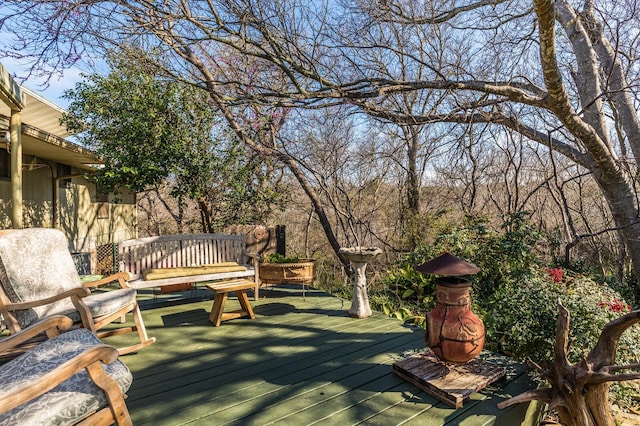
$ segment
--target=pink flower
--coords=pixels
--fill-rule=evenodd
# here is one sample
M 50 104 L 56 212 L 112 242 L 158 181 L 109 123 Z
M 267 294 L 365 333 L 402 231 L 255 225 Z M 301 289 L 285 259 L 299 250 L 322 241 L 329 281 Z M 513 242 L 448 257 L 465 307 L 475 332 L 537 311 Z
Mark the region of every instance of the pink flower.
M 562 282 L 563 278 L 563 272 L 562 268 L 546 268 L 547 272 L 552 280 L 557 283 Z
M 615 312 L 619 313 L 625 311 L 630 311 L 631 307 L 620 300 L 614 297 L 613 301 L 609 302 L 600 302 L 599 301 L 598 306 L 602 307 L 606 307 Z

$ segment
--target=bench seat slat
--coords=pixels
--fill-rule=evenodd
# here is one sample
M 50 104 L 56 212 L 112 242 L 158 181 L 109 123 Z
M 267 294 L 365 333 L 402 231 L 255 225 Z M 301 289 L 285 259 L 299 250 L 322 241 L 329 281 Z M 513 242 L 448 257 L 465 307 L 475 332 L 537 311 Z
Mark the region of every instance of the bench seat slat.
M 250 289 L 254 287 L 255 283 L 251 281 L 244 279 L 235 280 L 216 283 L 208 284 L 207 283 L 206 287 L 213 291 L 218 292 L 223 291 L 230 292 L 234 291 Z

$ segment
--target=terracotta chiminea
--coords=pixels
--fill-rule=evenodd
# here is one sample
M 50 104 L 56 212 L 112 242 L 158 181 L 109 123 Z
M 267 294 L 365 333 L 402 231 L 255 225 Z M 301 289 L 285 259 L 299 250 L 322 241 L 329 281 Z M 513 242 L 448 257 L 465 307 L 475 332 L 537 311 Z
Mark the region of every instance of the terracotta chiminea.
M 428 313 L 426 318 L 427 326 L 425 341 L 428 347 L 443 361 L 458 363 L 464 363 L 476 357 L 483 350 L 485 333 L 483 322 L 470 310 L 471 300 L 469 291 L 472 282 L 459 276 L 477 274 L 480 268 L 448 253 L 446 253 L 417 267 L 417 271 L 441 276 L 436 279 L 436 304 L 434 309 Z

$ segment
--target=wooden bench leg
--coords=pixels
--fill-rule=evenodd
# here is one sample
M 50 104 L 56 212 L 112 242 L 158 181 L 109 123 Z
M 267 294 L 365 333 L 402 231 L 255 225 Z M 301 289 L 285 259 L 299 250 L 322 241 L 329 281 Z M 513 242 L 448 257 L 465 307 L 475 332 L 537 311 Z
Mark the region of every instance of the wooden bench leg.
M 255 315 L 251 306 L 245 289 L 235 291 L 242 309 L 228 312 L 224 312 L 224 307 L 227 301 L 228 291 L 222 290 L 217 291 L 209 318 L 210 322 L 215 326 L 220 326 L 221 322 L 228 320 L 247 316 L 255 320 Z
M 254 313 L 251 306 L 247 295 L 245 290 L 237 290 L 236 293 L 238 299 L 243 311 L 244 312 L 252 319 L 256 318 L 255 317 Z
M 220 326 L 221 320 L 222 322 L 222 317 L 224 306 L 226 302 L 228 293 L 224 292 L 217 292 L 214 301 L 211 312 L 209 318 L 210 322 L 215 326 Z

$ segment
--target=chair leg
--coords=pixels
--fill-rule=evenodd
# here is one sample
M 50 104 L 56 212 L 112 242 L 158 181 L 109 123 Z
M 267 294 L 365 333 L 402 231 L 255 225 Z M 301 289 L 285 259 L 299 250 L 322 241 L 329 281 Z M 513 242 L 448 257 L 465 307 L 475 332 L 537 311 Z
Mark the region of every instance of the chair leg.
M 134 352 L 144 347 L 148 346 L 152 344 L 156 341 L 156 337 L 149 338 L 146 330 L 138 304 L 136 303 L 132 311 L 133 316 L 135 324 L 134 329 L 138 332 L 140 343 L 131 346 L 120 348 L 118 350 L 119 354 L 122 355 Z
M 137 331 L 140 341 L 140 343 L 126 347 L 118 348 L 119 355 L 122 355 L 130 353 L 152 344 L 156 341 L 155 337 L 149 338 L 142 317 L 137 301 L 132 306 L 130 311 L 133 315 L 135 325 L 131 327 L 126 327 L 95 333 L 101 339 L 112 336 L 130 333 Z M 96 328 L 99 329 L 112 322 L 112 317 L 105 318 L 102 318 L 100 322 L 96 324 Z M 115 314 L 116 320 L 125 315 Z

